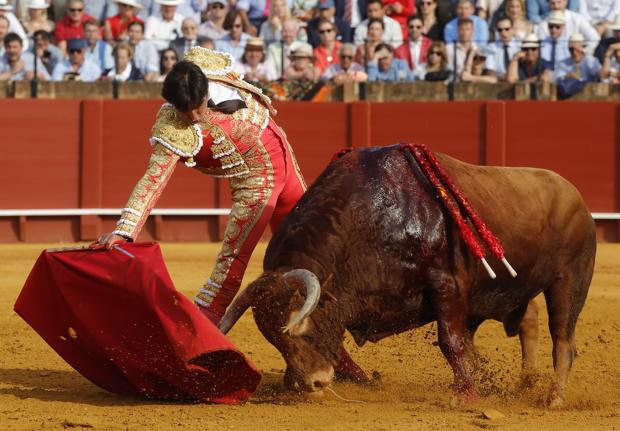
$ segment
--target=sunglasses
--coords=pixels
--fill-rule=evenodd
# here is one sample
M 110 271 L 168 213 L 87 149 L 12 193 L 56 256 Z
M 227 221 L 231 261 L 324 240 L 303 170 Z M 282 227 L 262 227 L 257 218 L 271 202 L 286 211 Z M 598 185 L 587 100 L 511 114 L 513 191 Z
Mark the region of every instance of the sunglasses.
M 73 13 L 74 12 L 82 12 L 83 10 L 83 8 L 70 8 L 72 9 L 68 9 L 68 11 Z
M 581 48 L 569 47 L 568 49 L 571 53 L 576 51 L 578 52 L 582 52 L 583 50 Z
M 327 29 L 319 30 L 319 34 L 324 34 L 333 32 L 333 29 L 329 28 L 331 29 Z
M 551 29 L 558 29 L 562 28 L 562 25 L 556 24 L 548 24 L 548 27 Z
M 412 29 L 420 29 L 423 27 L 420 25 L 410 25 L 409 28 Z
M 231 27 L 236 28 L 242 28 L 243 25 L 241 24 L 235 24 Z
M 430 50 L 429 55 L 437 55 L 441 56 L 441 52 L 437 51 L 431 51 Z
M 353 59 L 353 56 L 351 55 L 340 55 L 340 58 L 345 59 L 349 59 L 349 60 Z
M 499 32 L 507 32 L 511 30 L 511 27 L 501 27 L 503 28 L 498 27 L 497 30 Z
M 164 55 L 163 60 L 172 60 L 176 61 L 177 59 L 177 57 L 173 56 L 165 56 Z

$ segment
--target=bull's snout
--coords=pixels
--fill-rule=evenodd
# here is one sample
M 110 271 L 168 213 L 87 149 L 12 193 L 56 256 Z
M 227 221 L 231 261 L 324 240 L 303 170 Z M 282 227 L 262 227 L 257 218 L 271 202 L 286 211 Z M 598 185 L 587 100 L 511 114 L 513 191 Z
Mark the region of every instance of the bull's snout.
M 330 366 L 328 369 L 315 371 L 307 375 L 303 375 L 300 373 L 295 372 L 288 368 L 285 375 L 285 384 L 289 389 L 297 391 L 312 392 L 320 391 L 329 386 L 334 378 L 334 369 Z

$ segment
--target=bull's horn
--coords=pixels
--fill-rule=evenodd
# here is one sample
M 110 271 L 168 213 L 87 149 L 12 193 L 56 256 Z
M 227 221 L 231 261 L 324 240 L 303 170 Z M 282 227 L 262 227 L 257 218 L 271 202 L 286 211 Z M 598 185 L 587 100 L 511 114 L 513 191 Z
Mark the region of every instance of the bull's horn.
M 288 332 L 312 313 L 318 304 L 321 294 L 321 289 L 319 280 L 315 274 L 308 270 L 304 269 L 294 269 L 284 274 L 283 278 L 286 284 L 291 280 L 296 280 L 302 283 L 305 289 L 306 295 L 306 300 L 299 312 L 293 317 L 283 329 L 283 332 Z
M 227 334 L 232 328 L 244 313 L 251 305 L 253 288 L 250 285 L 235 298 L 235 300 L 230 304 L 220 322 L 218 327 L 223 334 Z

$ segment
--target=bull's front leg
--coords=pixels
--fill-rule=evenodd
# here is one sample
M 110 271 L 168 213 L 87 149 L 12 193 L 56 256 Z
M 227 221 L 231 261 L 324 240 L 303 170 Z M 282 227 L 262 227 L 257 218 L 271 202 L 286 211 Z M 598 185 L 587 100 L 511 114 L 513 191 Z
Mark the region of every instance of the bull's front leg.
M 452 401 L 453 405 L 463 403 L 471 404 L 479 401 L 479 394 L 467 369 L 467 340 L 468 335 L 467 322 L 467 311 L 465 295 L 459 291 L 457 283 L 451 275 L 441 273 L 432 275 L 432 288 L 435 310 L 437 314 L 439 346 L 452 369 L 454 374 L 454 381 L 455 397 Z

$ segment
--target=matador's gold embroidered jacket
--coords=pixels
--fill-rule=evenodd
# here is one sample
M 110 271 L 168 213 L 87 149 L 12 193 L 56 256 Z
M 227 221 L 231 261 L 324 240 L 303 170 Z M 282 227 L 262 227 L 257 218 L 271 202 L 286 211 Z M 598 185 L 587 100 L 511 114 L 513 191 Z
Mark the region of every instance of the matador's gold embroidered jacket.
M 247 107 L 229 115 L 209 110 L 209 114 L 198 124 L 191 124 L 188 119 L 169 104 L 164 104 L 157 115 L 150 140 L 153 150 L 145 173 L 135 187 L 124 209 L 113 233 L 132 239 L 136 238 L 175 169 L 177 162 L 184 160 L 187 167 L 195 167 L 207 174 L 223 177 L 236 177 L 248 175 L 249 169 L 244 156 L 253 146 L 262 145 L 260 140 L 262 132 L 268 125 L 271 113 L 275 113 L 268 97 L 262 94 L 261 90 L 241 80 L 239 76 L 231 71 L 233 59 L 202 48 L 193 48 L 184 58 L 198 64 L 209 79 L 221 85 L 232 87 L 242 95 Z

